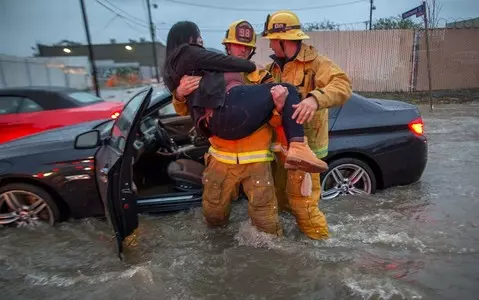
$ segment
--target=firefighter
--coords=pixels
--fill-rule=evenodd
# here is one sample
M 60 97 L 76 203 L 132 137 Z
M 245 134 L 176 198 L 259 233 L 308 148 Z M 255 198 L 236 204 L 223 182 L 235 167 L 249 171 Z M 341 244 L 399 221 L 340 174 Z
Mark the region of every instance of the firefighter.
M 207 224 L 212 227 L 224 226 L 228 222 L 231 202 L 238 198 L 241 184 L 248 199 L 248 212 L 253 225 L 261 231 L 279 236 L 282 236 L 282 228 L 279 221 L 277 200 L 274 187 L 271 163 L 275 157 L 270 149 L 273 133 L 273 126 L 278 126 L 281 122 L 281 116 L 275 111 L 269 122 L 247 137 L 237 140 L 227 140 L 214 136 L 209 138 L 211 145 L 205 157 L 206 168 L 203 177 L 204 188 L 202 206 L 205 219 Z M 254 55 L 256 47 L 256 35 L 251 24 L 244 20 L 239 20 L 231 24 L 222 43 L 229 55 L 249 59 Z M 174 93 L 173 104 L 177 113 L 181 115 L 188 115 L 189 113 L 185 97 L 197 88 L 201 77 L 186 76 L 181 79 L 180 85 Z M 257 84 L 273 82 L 271 75 L 263 69 L 252 73 L 242 75 L 247 84 Z
M 275 52 L 272 56 L 273 62 L 266 67 L 276 82 L 290 83 L 297 87 L 303 100 L 295 107 L 296 111 L 293 117 L 299 123 L 304 124 L 305 131 L 310 147 L 321 160 L 328 155 L 328 108 L 345 103 L 350 97 L 352 92 L 350 79 L 336 64 L 326 57 L 319 54 L 314 47 L 303 42 L 309 38 L 301 29 L 300 21 L 296 14 L 288 10 L 280 10 L 268 16 L 264 26 L 263 37 L 269 40 L 269 47 Z M 298 170 L 286 170 L 284 164 L 284 156 L 279 153 L 278 163 L 273 163 L 274 178 L 280 210 L 292 211 L 300 230 L 311 239 L 325 239 L 329 237 L 328 226 L 325 217 L 319 208 L 320 194 L 320 174 L 311 174 Z M 277 127 L 277 141 L 287 144 L 280 127 Z

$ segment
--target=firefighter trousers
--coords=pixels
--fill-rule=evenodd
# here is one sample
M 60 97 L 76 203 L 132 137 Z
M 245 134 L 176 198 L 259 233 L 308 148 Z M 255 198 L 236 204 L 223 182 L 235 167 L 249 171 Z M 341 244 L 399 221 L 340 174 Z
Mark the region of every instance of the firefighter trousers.
M 294 216 L 300 230 L 311 239 L 327 239 L 329 236 L 327 220 L 319 208 L 321 187 L 320 180 L 320 174 L 317 173 L 311 174 L 312 186 L 312 192 L 310 196 L 302 196 L 301 189 L 302 182 L 305 177 L 305 172 L 300 170 L 286 170 L 282 164 L 278 162 L 273 162 L 273 168 L 276 193 L 280 210 L 291 212 Z
M 203 183 L 204 187 L 202 203 L 203 213 L 206 223 L 212 227 L 224 226 L 228 223 L 230 212 L 231 202 L 238 199 L 240 186 L 241 184 L 248 199 L 248 211 L 252 224 L 260 231 L 279 236 L 282 236 L 282 228 L 280 224 L 278 213 L 278 204 L 275 191 L 271 166 L 271 162 L 263 162 L 244 164 L 229 164 L 219 161 L 207 153 L 205 159 L 207 166 L 203 175 Z

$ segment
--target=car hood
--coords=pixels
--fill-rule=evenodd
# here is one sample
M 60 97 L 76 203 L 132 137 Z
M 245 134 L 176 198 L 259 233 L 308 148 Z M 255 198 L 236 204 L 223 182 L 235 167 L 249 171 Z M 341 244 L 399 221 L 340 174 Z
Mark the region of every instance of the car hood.
M 106 120 L 95 120 L 97 121 L 86 122 L 71 126 L 64 127 L 52 130 L 46 131 L 33 135 L 22 138 L 6 143 L 0 145 L 0 160 L 5 158 L 21 156 L 23 155 L 48 151 L 52 151 L 66 149 L 73 149 L 76 136 L 84 132 L 91 130 L 96 126 L 104 122 Z

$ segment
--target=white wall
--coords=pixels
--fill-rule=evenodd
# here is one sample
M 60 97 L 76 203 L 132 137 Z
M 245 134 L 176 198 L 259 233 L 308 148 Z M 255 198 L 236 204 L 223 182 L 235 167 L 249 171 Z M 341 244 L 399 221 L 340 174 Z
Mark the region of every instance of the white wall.
M 84 63 L 84 58 L 68 58 L 65 60 L 57 58 L 23 57 L 8 56 L 0 54 L 0 88 L 30 86 L 64 86 L 84 89 L 89 87 L 88 76 L 87 70 Z

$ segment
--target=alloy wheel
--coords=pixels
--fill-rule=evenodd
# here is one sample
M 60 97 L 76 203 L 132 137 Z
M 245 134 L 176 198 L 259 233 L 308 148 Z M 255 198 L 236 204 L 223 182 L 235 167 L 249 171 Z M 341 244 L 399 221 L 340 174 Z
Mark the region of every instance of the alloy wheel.
M 371 193 L 372 185 L 371 177 L 365 169 L 355 164 L 341 164 L 329 171 L 324 178 L 322 182 L 322 186 L 321 199 L 330 200 L 342 195 L 366 195 Z
M 49 225 L 53 225 L 55 221 L 54 215 L 51 209 L 43 198 L 36 194 L 27 191 L 19 190 L 9 190 L 0 194 L 0 225 L 16 224 L 20 227 L 25 226 L 35 226 L 42 222 L 48 223 Z

